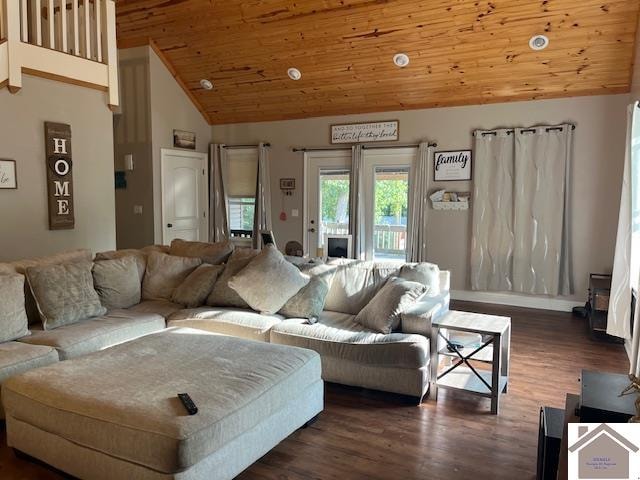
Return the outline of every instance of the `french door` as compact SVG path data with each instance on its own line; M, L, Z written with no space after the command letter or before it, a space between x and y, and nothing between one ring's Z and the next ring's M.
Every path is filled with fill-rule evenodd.
M365 240L364 258L368 260L391 261L404 261L406 257L408 198L417 150L413 148L365 149L363 153L364 165L362 170L363 180L362 210ZM321 256L325 234L349 234L349 222L353 221L349 207L351 156L350 150L328 150L305 153L305 212L303 233L305 252L313 256Z

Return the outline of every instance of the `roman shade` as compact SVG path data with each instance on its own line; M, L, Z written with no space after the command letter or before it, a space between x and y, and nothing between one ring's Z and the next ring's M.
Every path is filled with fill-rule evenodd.
M227 152L226 173L226 180L225 184L227 196L239 198L244 197L256 197L256 181L258 170L258 160L255 147L250 149L237 149L232 151L232 155Z

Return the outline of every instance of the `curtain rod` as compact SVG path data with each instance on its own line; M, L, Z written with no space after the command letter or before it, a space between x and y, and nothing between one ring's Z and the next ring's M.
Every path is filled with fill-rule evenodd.
M522 132L529 133L535 132L537 128L542 128L540 127L533 127L529 128L522 129ZM561 131L563 127L557 126L559 127L547 127L546 130L547 132L559 130ZM498 131L491 131L489 132L483 132L481 136L497 135ZM499 129L505 131L509 135L515 132L515 129ZM572 130L576 130L576 125L570 124Z
M234 149L253 148L259 148L260 145L224 145L225 150L226 149ZM271 147L271 143L264 143L263 145L266 147Z
M332 146L334 147L323 147L301 148L296 147L292 148L292 152L309 152L320 151L343 150L351 150L351 146L338 147ZM421 144L398 144L396 145L362 145L362 149L381 149L404 148L418 148ZM438 147L437 143L429 143L428 146L433 147Z

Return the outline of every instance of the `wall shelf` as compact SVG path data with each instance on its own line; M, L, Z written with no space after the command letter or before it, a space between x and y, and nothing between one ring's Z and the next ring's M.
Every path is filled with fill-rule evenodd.
M469 201L459 201L455 202L449 201L448 202L442 201L441 202L433 201L432 205L435 210L469 210Z

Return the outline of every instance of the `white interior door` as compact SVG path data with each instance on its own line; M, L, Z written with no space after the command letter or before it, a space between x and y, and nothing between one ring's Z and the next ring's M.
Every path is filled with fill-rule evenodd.
M162 216L163 226L163 243L169 245L173 239L179 238L194 241L208 241L207 215L208 201L207 174L207 154L203 153L177 150L161 149Z
M351 166L351 150L328 150L322 151L305 153L304 218L303 244L305 253L314 256L320 256L325 233L344 234L348 233L349 211L349 178Z

